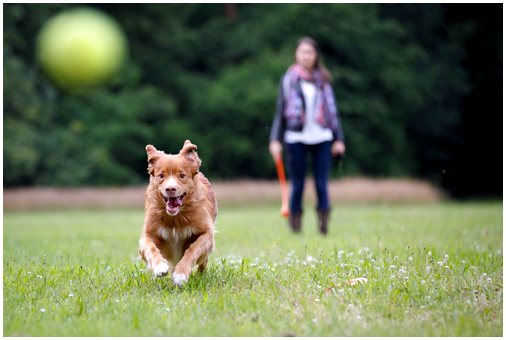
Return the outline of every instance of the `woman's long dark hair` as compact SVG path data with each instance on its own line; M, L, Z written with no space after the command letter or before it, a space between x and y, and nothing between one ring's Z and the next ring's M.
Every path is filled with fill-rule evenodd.
M332 76L329 70L325 67L321 58L319 47L317 42L313 38L306 36L299 39L296 46L296 50L302 43L306 43L312 46L315 50L317 55L315 63L315 68L319 70L325 80L325 81L332 82Z

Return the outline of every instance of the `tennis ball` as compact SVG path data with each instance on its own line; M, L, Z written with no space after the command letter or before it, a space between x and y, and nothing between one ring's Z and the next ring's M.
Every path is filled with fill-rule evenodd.
M41 29L37 38L37 59L42 69L51 81L60 89L72 91L87 89L105 83L116 73L125 60L127 52L127 41L121 28L111 17L97 10L86 8L77 8L64 11L49 19Z

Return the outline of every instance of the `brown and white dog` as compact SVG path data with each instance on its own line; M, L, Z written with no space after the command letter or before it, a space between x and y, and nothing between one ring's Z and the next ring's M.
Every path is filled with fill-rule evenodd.
M202 271L206 268L209 254L214 250L214 226L217 214L217 201L209 181L199 170L201 162L196 152L197 147L187 139L178 155L165 154L151 145L146 146L148 161L148 172L150 176L150 181L145 196L145 218L143 230L139 243L139 254L156 276L163 276L171 272L173 281L176 285L180 286L187 282L194 266L198 264L198 270Z

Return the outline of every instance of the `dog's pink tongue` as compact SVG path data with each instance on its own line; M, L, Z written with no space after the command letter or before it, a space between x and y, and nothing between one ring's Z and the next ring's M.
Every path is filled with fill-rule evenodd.
M172 208L176 208L182 205L182 201L180 197L170 197L167 203L168 207Z

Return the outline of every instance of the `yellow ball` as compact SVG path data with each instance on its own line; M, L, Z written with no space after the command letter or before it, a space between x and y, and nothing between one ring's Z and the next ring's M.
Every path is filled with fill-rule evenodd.
M97 10L86 8L78 8L65 11L53 17L42 27L37 40L37 58L42 69L58 88L70 91L88 89L106 82L115 74L124 62L127 52L127 41L120 26L109 16Z

